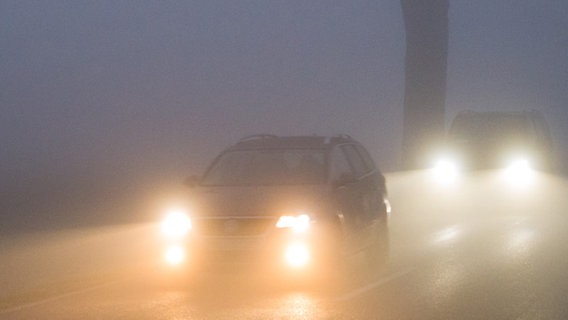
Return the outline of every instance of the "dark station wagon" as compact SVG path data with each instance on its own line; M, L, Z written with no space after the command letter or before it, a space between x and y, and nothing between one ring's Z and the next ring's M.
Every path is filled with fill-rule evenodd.
M364 147L348 135L330 137L312 136L294 136L254 135L242 139L222 152L212 163L202 177L192 177L185 183L190 187L188 207L170 214L164 219L163 230L170 238L165 255L170 264L196 269L214 265L232 266L242 264L260 266L263 271L291 274L314 275L337 269L346 258L361 253L372 267L384 262L388 254L388 223L390 212L385 179Z

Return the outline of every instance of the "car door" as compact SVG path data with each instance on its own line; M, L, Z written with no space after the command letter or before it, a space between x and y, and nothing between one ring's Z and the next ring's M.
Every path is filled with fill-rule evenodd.
M369 156L361 146L354 144L349 144L342 146L352 169L356 176L356 182L350 185L354 198L357 203L354 207L357 210L351 214L356 215L357 223L353 232L358 236L354 237L355 245L359 250L367 247L374 241L375 235L379 220L384 211L382 208L384 207L383 194L380 187L385 184L381 179L382 175L379 175L377 170L370 159L365 159L364 154L367 158Z
M376 166L366 149L359 145L355 145L356 148L361 158L365 165L365 187L364 191L366 200L368 205L366 208L368 209L365 214L367 220L383 219L383 220L387 218L387 210L385 202L385 199L387 195L386 181L383 175Z
M356 235L356 232L362 223L360 214L361 210L359 198L360 195L355 185L357 184L356 176L348 160L344 150L339 145L331 152L331 178L333 191L333 196L341 223L342 228L342 232L344 236L344 250L349 252L354 250L352 249L354 241L353 239Z
M349 252L355 252L360 250L365 247L367 235L366 229L368 223L372 205L370 196L369 187L370 181L367 176L369 171L358 152L353 144L342 144L335 149L332 153L332 177L335 186L334 193L334 197L337 203L343 223L343 230L345 237L345 249Z

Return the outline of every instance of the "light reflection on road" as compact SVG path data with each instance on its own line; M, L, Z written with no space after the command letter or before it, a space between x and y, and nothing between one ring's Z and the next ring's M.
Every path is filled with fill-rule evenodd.
M444 302L450 300L453 295L455 294L459 287L463 283L465 276L465 268L462 264L452 260L446 260L436 265L431 274L432 283L429 286L430 296L433 301Z
M312 319L316 318L316 315L321 317L322 315L318 313L318 309L314 298L305 293L292 293L284 298L281 304L281 308L275 313L270 312L266 314L267 318L273 317L285 319Z
M433 238L433 242L436 244L443 243L447 243L453 241L457 239L461 232L461 228L459 226L455 225L444 229L441 231L434 234Z
M529 227L522 227L511 230L506 240L504 249L507 256L511 259L522 259L530 256L534 243L536 239L536 234L535 230Z
M389 309L393 318L416 318L407 315L422 315L421 311L406 308L405 303L414 303L443 318L447 310L487 310L491 311L508 310L503 315L514 318L518 306L527 305L528 298L534 306L543 305L539 294L547 296L548 288L543 285L534 286L544 280L554 286L568 265L564 254L568 242L563 228L568 225L564 212L568 205L568 187L564 180L542 175L535 176L534 185L513 190L505 188L497 173L482 173L462 178L459 184L447 189L431 186L426 174L414 172L388 175L390 198L393 208L391 228L391 258L383 277L411 268L413 272L405 273L388 283L369 287L369 283L382 283L380 278L353 284L334 293L302 288L286 290L274 290L252 285L246 280L236 277L232 280L218 277L211 283L196 288L182 283L169 288L156 280L157 285L139 284L142 289L123 288L125 292L112 298L101 295L100 301L90 301L85 297L86 310L74 310L80 319L100 303L99 319L113 310L121 301L135 312L139 305L144 305L151 318L267 319L306 319L333 318L338 314L349 316L358 312L354 306L363 301L365 308L374 312L364 315L370 318L384 316L386 311L374 305ZM94 230L89 233L79 233L60 241L38 245L35 251L50 246L57 263L36 257L25 260L27 270L53 265L58 271L72 265L78 269L93 270L101 265L113 263L134 270L142 264L152 265L151 259L158 257L156 248L144 250L159 245L151 225L121 227L111 231ZM338 297L349 296L347 303L337 303ZM57 315L56 303L52 310L43 314ZM38 314L50 305L37 306ZM17 274L5 274L1 276L17 279ZM549 274L544 268L555 263ZM130 254L122 256L125 249ZM105 265L106 271L113 266ZM396 304L391 306L383 301Z

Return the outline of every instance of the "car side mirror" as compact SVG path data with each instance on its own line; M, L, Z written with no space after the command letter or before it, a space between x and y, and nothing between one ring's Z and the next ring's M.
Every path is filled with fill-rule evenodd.
M354 174L352 173L343 173L335 180L333 184L335 188L338 188L354 182L357 180Z
M201 178L201 177L194 175L192 175L188 177L183 181L183 185L189 188L193 188L199 185Z

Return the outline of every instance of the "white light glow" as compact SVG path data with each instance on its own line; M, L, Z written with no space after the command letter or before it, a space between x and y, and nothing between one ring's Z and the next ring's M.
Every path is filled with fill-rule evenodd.
M435 178L439 181L444 184L448 184L454 182L458 178L459 172L458 166L455 162L448 159L441 159L435 164L433 172L434 172Z
M440 231L435 234L434 235L434 242L437 243L445 243L450 242L454 240L460 235L461 231L460 227L456 225L455 226L451 226Z
M302 243L293 243L286 248L284 256L286 263L290 266L296 268L300 268L306 266L309 261L310 256L308 247Z
M169 265L176 266L181 264L185 261L186 257L186 253L183 247L182 247L178 245L174 245L167 248L164 255L165 260Z
M303 233L307 232L310 227L311 221L310 217L306 214L302 214L297 216L293 216L285 215L280 217L276 224L276 228L290 228L293 232L298 233Z
M164 219L161 224L161 230L164 235L168 237L177 238L183 237L188 234L192 227L192 224L190 219L184 211L180 209L171 209Z
M518 159L512 162L511 162L509 166L505 168L504 172L504 176L506 180L510 182L514 186L518 186L516 185L522 186L527 184L531 182L534 176L534 172L531 167L529 161L525 159Z

